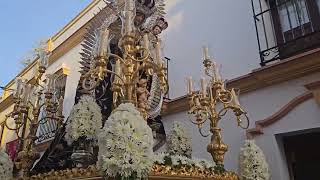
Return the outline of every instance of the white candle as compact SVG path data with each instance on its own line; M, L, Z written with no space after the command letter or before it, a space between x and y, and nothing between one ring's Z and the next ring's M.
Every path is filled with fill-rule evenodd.
M193 87L192 82L192 77L189 77L187 78L188 82L188 93L191 94L192 94L193 90L193 89L192 85Z
M149 42L148 35L146 32L143 36L143 47L148 50L149 48Z
M127 0L125 1L124 14L125 17L124 22L124 28L125 32L123 33L127 34L131 33L133 29L133 22L134 14L133 14L135 7L135 0Z
M156 57L156 60L157 64L160 65L161 59L161 47L160 40L158 40L155 45L156 55L155 59Z
M220 73L220 69L219 65L215 62L213 62L214 69L214 73L215 81L216 81L220 82L222 79Z
M239 106L240 106L239 100L237 95L236 94L236 93L232 87L231 93L232 95L233 100L232 98L232 105Z
M204 59L205 60L209 60L210 59L209 54L209 52L208 47L204 46L206 47L203 47Z
M48 65L48 57L47 52L43 49L42 49L38 52L39 58L39 65L42 67L47 67Z
M107 43L109 35L109 30L107 29L102 30L101 28L100 33L100 39L99 43L98 52L99 56L105 56L107 53Z
M200 81L201 88L201 92L204 97L206 96L206 85L205 78L201 78Z
M134 10L135 3L134 5L135 1L133 0L126 0L125 3L124 11L125 10L126 11L130 11Z
M22 79L20 78L16 78L15 82L16 80L16 90L14 95L17 99L21 94L22 86Z
M198 97L197 98L196 96L195 101L196 106L200 107L201 105L200 101Z
M55 78L54 74L48 74L46 75L48 83L47 85L47 89L50 93L51 92L53 91L55 87L54 88L55 84L55 81L54 83L55 79L53 78Z
M222 82L221 90L223 91L226 90L226 82Z
M25 84L24 93L23 98L23 102L26 106L27 105L30 99L31 94L32 90L32 86L29 84Z
M115 74L118 74L116 75L115 75L115 81L119 81L119 77L117 75L119 75L120 77L121 73L121 69L120 60L116 60L115 69Z
M130 26L131 22L131 13L128 11L126 11L125 14L125 20L124 24L125 30L125 34L127 34L131 32L130 28L131 24Z

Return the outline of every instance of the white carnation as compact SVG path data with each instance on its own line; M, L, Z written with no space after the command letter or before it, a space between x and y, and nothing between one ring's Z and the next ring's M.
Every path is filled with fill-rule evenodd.
M159 164L164 164L165 163L165 159L164 158L169 155L169 154L161 152L160 153L154 154L154 163Z
M215 167L215 163L212 161L203 160L197 159L192 159L185 156L177 155L171 155L167 153L158 153L154 155L154 163L157 164L161 165L178 166L193 166L198 168L202 170L210 170L210 171ZM166 161L166 159L168 160L170 161Z
M261 149L255 144L254 140L246 140L244 145L240 152L239 159L239 168L240 178L243 180L269 180L270 176L267 163L264 155Z
M99 136L99 160L98 164L103 172L108 176L114 177L116 176L129 177L136 176L137 178L146 177L151 169L152 168L154 156L152 147L153 143L152 131L147 123L136 109L133 104L128 103L126 104L122 104L117 108L115 109L106 122L105 126Z
M184 156L191 157L192 151L191 144L191 140L188 135L186 130L180 122L174 122L172 129L167 141L167 149L170 154L175 155L180 155Z
M0 179L3 180L8 180L12 179L13 164L7 153L3 150L5 149L0 148Z
M96 103L95 99L90 96L87 95L83 95L80 100L76 105L74 105L68 120L66 127L66 133L65 138L68 143L68 144L72 144L73 142L77 140L81 137L87 137L85 138L91 140L95 140L97 139L97 135L99 130L102 125L102 117L101 110L97 103Z

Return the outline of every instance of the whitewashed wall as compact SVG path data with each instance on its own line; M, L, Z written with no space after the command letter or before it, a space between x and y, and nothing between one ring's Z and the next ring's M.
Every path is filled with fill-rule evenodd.
M313 98L303 103L291 111L291 112L278 122L264 129L264 135L256 137L257 143L263 150L267 158L272 176L272 179L287 180L288 178L288 173L285 160L276 141L275 136L276 134L312 128L320 127L320 109ZM307 91L303 86L308 83L313 82L319 79L320 73L311 75L272 86L242 95L240 99L241 103L249 114L251 121L251 127L254 127L254 121L265 119L276 112L282 107L288 103L294 98ZM223 129L223 138L225 143L229 145L229 150L225 158L225 164L227 169L237 171L238 167L238 156L240 148L243 144L245 139L245 131L237 127L235 118L230 114L222 120L220 124ZM211 155L206 151L206 147L210 140L210 138L202 138L198 132L198 130L195 125L188 121L188 117L185 112L179 113L167 116L163 120L166 131L169 133L171 126L174 121L179 121L183 123L188 130L192 138L193 154L194 157L211 159ZM164 146L161 150L162 151L166 150Z
M15 131L7 130L9 129L5 128L3 134L3 136L1 140L1 147L3 148L7 145L5 144L13 140L17 139L17 137ZM0 114L0 119L3 120L5 119L5 116L13 111L13 105L11 105L11 106L2 112ZM13 120L13 118L12 120L11 118L7 120L7 125L11 128L15 128L15 124Z
M203 0L199 1L191 0L167 0L167 13L166 17L170 26L166 29L162 35L164 42L163 55L172 59L169 65L170 98L175 98L185 94L185 84L184 79L188 76L192 76L196 79L200 79L202 71L202 46L209 45L211 54L218 63L222 65L222 73L224 78L229 79L234 78L247 73L259 66L260 61L258 53L258 46L251 5L251 0Z

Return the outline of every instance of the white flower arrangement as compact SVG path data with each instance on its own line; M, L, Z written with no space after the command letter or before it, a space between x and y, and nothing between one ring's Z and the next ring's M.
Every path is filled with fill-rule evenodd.
M179 122L174 122L172 129L167 141L167 150L169 154L174 155L178 155L185 156L190 158L192 153L191 142L191 140L188 135L186 130L183 125Z
M267 163L264 155L261 149L255 144L254 140L246 140L243 149L242 147L240 152L239 159L239 171L241 180L269 180L270 176Z
M66 126L66 133L65 138L68 143L68 144L72 144L73 142L77 140L81 137L86 137L87 140L97 140L97 136L101 126L102 126L102 117L101 110L99 106L93 97L87 95L83 95L77 104L73 106L73 108L69 117L69 120Z
M98 165L105 175L109 177L134 178L139 179L147 176L153 165L153 138L151 129L135 107L130 103L120 105L112 112L99 136L98 142L99 144L99 156Z
M0 148L0 179L3 180L8 180L12 179L13 164L10 158L6 152L5 152L3 148Z
M195 167L200 169L201 170L213 170L215 166L215 163L212 161L203 160L197 159L192 159L185 156L177 155L171 155L167 153L158 153L154 155L154 163L160 165L168 165L174 167L179 167L184 165L190 167Z

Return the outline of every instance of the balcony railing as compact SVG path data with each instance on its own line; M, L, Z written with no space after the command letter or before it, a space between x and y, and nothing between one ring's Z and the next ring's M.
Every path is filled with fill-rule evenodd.
M266 65L266 64L276 60L280 60L294 55L320 46L320 0L251 0L254 17L256 31L259 48L259 52L262 66Z

